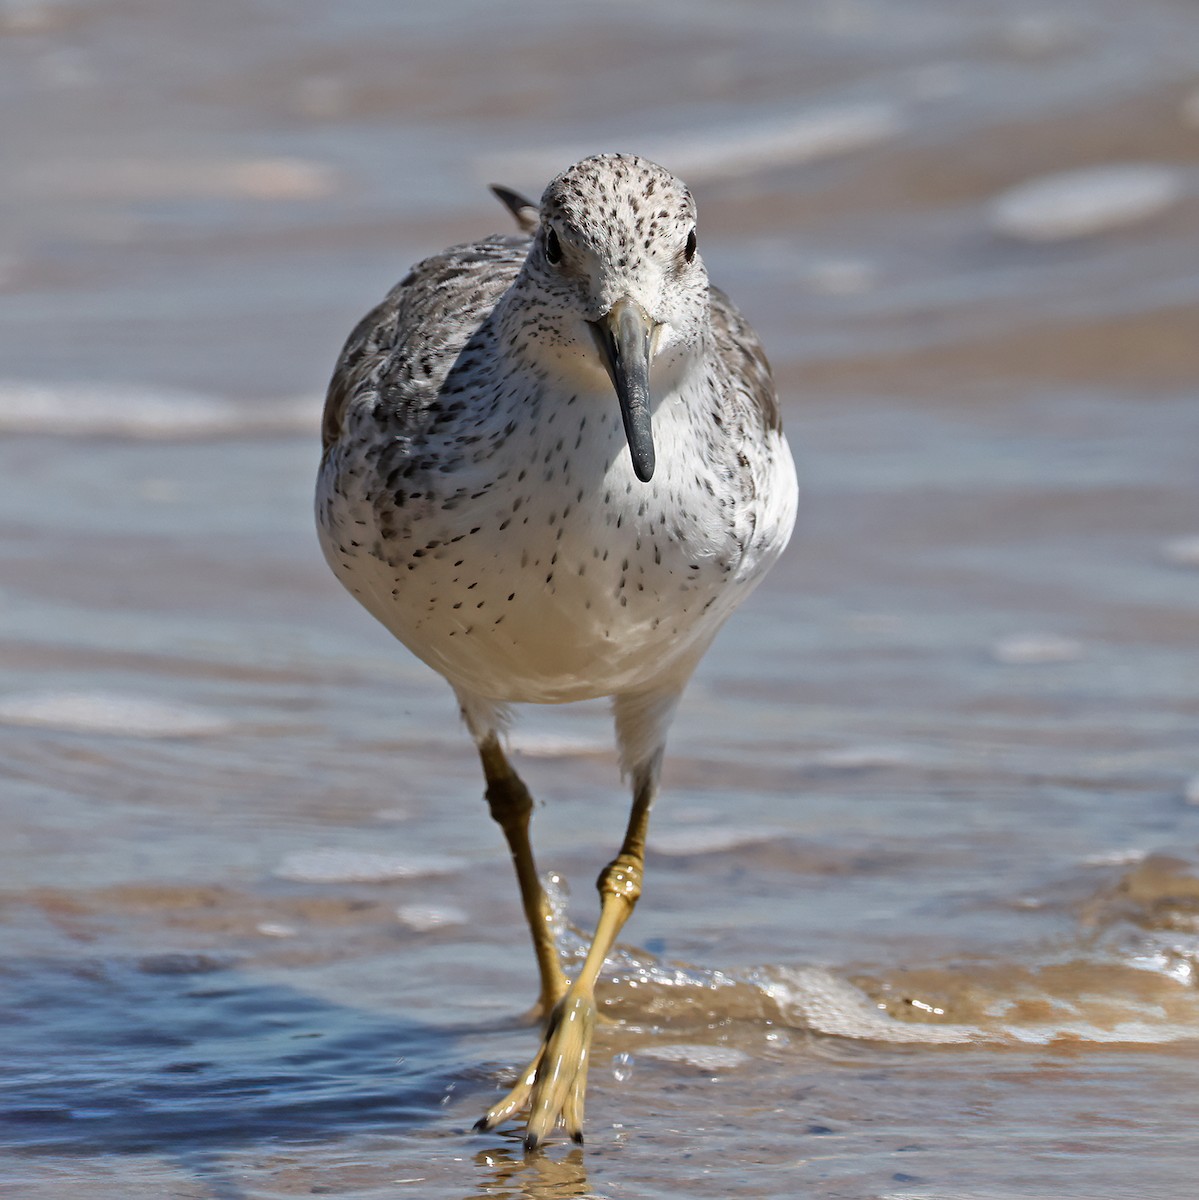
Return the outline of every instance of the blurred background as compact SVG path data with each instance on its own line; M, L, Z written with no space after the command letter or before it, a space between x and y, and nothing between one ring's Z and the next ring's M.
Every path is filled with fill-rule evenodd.
M1193 1188L1199 927L1199 9L1189 0L848 0L573 4L276 0L2 0L0 19L0 1050L0 1176L20 1198L355 1196L1171 1197ZM758 329L774 364L805 495L792 549L703 663L675 727L642 902L610 974L592 1072L588 1148L523 1160L512 1137L469 1130L530 1052L534 971L509 866L448 690L345 596L320 560L310 517L321 393L345 335L417 258L509 226L487 183L533 195L574 159L606 149L647 154L692 185L705 263ZM627 809L603 705L525 712L513 742L535 795L541 864L561 873L566 955L596 914L592 878L616 846Z

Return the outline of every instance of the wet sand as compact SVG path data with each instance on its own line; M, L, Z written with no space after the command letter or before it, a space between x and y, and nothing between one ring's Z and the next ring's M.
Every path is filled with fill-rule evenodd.
M0 975L0 1186L21 1199L338 1196L1177 1198L1193 1190L1199 1083L1199 394L1199 70L1199 16L1171 3L970 7L840 1L793 10L768 4L571 12L458 4L418 17L394 7L20 3L0 12L0 362ZM351 324L420 254L505 226L484 185L493 178L532 193L572 158L605 147L653 153L694 184L709 272L746 310L772 353L805 494L788 555L707 656L679 715L652 834L647 891L604 984L585 1147L525 1159L514 1136L469 1128L531 1052L534 971L509 866L447 688L353 606L320 561L310 516L320 390ZM603 705L523 712L513 745L535 796L538 854L563 879L563 953L573 959L596 912L592 880L618 840L626 808Z

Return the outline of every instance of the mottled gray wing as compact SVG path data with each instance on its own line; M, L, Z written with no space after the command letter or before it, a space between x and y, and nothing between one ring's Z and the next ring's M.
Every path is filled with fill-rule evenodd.
M387 404L390 430L401 438L421 424L429 409L436 403L442 383L464 346L517 275L528 251L529 238L516 236L496 236L477 243L458 246L418 263L354 329L341 352L327 391L322 424L322 441L325 452L340 438L350 406Z
M772 372L758 337L730 299L718 288L710 285L711 321L716 357L728 369L730 392L726 396L726 403L740 408L750 421L758 421L764 430L782 431L781 414Z

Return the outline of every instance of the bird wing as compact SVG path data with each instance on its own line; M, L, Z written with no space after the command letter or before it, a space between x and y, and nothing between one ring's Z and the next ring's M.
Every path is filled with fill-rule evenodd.
M436 404L444 379L469 340L516 277L527 255L529 238L518 236L494 236L483 241L454 247L416 264L379 304L360 321L347 340L336 365L327 392L322 423L322 445L326 452L339 440L352 409L384 403L389 430L401 438L420 428L430 409Z
M743 581L760 578L788 542L795 520L798 498L794 464L782 430L781 413L771 369L755 332L724 293L711 287L711 324L716 362L723 379L723 427L729 439L728 470L739 491L738 530L743 552L736 578Z
M716 360L723 364L727 371L726 404L734 407L765 430L781 432L782 427L780 407L770 365L757 335L730 299L718 288L710 285L711 322Z

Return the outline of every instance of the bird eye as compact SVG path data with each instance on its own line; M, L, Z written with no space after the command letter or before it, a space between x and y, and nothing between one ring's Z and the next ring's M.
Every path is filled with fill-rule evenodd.
M686 261L691 262L694 258L697 247L697 237L696 230L693 228L688 235L684 252Z
M545 253L547 261L552 264L558 264L562 258L562 249L556 232L552 227L547 229L545 240Z

